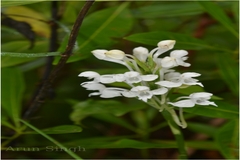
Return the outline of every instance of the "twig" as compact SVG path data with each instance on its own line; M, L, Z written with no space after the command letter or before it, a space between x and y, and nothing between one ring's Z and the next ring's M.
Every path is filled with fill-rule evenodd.
M59 20L59 18L57 16L58 10L58 6L57 1L53 1L51 4L51 8L52 22L50 23L51 29L50 41L49 48L49 52L53 52L57 50L58 46L57 41L57 36L58 38L57 31L58 27L57 23L55 23L53 22ZM46 62L44 71L40 84L34 93L30 102L31 103L33 102L36 97L39 93L42 87L43 83L49 76L51 72L53 59L53 56L51 56L46 58Z
M48 51L51 52L56 51L58 47L57 40L58 34L57 36L57 31L58 27L57 23L54 22L59 20L59 19L57 15L58 13L58 3L57 1L53 1L51 4L51 17L52 19L50 24L49 22L51 29L50 42ZM33 103L33 102L38 95L43 85L43 82L48 79L49 76L51 72L52 68L53 56L50 56L45 58L45 67L42 78L41 77L40 84L38 86L31 99L30 104ZM48 89L48 93L49 91L51 89Z
M62 56L57 65L53 70L48 78L44 81L42 86L38 94L31 104L30 106L23 116L25 119L29 117L31 113L38 109L44 101L46 96L46 93L48 89L52 85L54 81L72 53L73 48L77 38L78 32L83 21L85 16L90 8L94 2L94 0L87 0L85 4L82 8L78 15L76 20L73 26L69 39L68 44L65 51L63 52Z

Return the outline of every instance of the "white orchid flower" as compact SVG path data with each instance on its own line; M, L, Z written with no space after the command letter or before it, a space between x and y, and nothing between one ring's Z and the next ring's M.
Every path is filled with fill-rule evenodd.
M173 49L174 46L176 42L175 40L162 40L164 41L160 41L157 45L158 45L158 47L154 49L149 53L152 54L156 51L157 51L154 55L154 59L157 59L159 55L163 54L163 53L168 51L169 50Z
M105 75L101 75L96 72L92 71L85 71L78 75L80 77L87 77L89 79L95 79L92 81L99 82L106 84L116 82L115 77L114 75L109 74Z
M124 65L125 66L130 70L134 70L125 62L125 59L129 59L125 56L125 53L123 51L119 50L110 50L110 51L102 49L96 49L98 50L93 50L92 52L95 57L101 60L109 61L112 62Z
M88 95L90 96L88 97L93 96L100 95L101 98L110 98L122 96L122 94L121 93L126 91L128 90L120 88L112 87L107 87L104 85L96 82L90 81L92 82L85 82L81 84L82 86L83 87L87 89L88 90L98 90L98 92L94 92Z
M150 92L150 88L146 86L137 86L135 87L134 87L129 91L122 92L122 95L126 97L132 98L133 97L138 97L140 101L141 100L144 100L142 101L147 102L147 100L152 98L153 95L161 95L165 94L168 90L168 89L163 87L158 89L152 90Z
M174 103L170 102L167 102L170 104L174 106L179 107L186 108L195 106L195 104L200 105L209 105L218 106L213 102L208 101L211 97L213 94L205 92L197 92L199 93L194 93L189 96L181 97L178 99L187 98L186 100L182 100Z
M167 80L160 81L155 83L155 84L165 87L172 88L179 87L183 85L191 86L192 85L198 85L202 87L203 87L202 83L198 82L198 80L191 77L197 77L201 75L201 74L193 72L188 72L181 74L177 72L169 72L171 73L167 73L164 78Z
M125 53L123 51L119 50L112 50L108 51L108 50L99 49L97 50L93 50L92 52L95 57L101 60L111 61L114 60L121 60L125 57Z
M188 63L183 62L189 58L185 56L189 53L187 51L183 50L175 50L173 51L170 54L170 58L169 56L165 57L161 60L161 63L162 67L167 68L171 68L177 66L181 66L188 67L191 65Z
M135 71L130 71L123 74L111 74L101 75L96 72L92 71L85 71L78 75L80 77L87 77L89 79L95 79L92 81L104 83L105 84L117 82L123 82L125 81L130 84L134 83L138 83L142 81L152 81L158 78L158 75L150 75L152 74L146 75L140 75L140 73Z
M140 73L135 71L130 71L125 73L124 72L125 79L126 77L126 82L131 84L134 83L138 83L142 81L152 81L158 78L158 75L148 74L150 75L140 75Z
M125 54L123 51L114 49L114 50L97 49L92 51L93 55L98 59L121 64L127 67L130 70L121 74L109 74L101 75L97 72L91 71L82 72L78 77L85 77L92 80L81 84L82 87L94 92L89 94L89 96L99 96L103 98L110 98L122 96L130 98L137 98L147 103L160 111L166 110L171 114L174 121L184 129L187 125L183 116L183 108L192 107L196 105L209 105L218 106L213 102L209 101L212 95L213 94L205 92L193 93L188 96L181 97L175 102L169 102L169 90L172 88L181 88L193 85L198 85L202 87L204 86L194 77L199 77L201 74L193 72L179 73L171 69L176 66L190 67L190 64L185 62L188 58L187 56L188 52L184 50L177 50L171 51L169 56L163 57L158 57L162 54L174 48L176 41L174 40L163 40L158 43L156 48L150 51L146 48L142 47L137 47L133 49L133 54ZM116 82L124 82L133 88L129 90L124 88L110 87L106 87L105 84L115 83ZM170 107L170 105L177 107L179 107L179 117L175 112L174 107ZM160 88L151 90L153 83L158 84Z

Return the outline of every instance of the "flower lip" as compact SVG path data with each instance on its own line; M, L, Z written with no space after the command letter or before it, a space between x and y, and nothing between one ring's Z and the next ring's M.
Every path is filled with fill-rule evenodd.
M135 71L128 71L130 72L125 72L124 75L127 83L138 83L142 81L141 76L140 78L140 73Z
M149 87L145 86L137 86L133 88L132 87L131 91L138 92L146 92L150 90Z

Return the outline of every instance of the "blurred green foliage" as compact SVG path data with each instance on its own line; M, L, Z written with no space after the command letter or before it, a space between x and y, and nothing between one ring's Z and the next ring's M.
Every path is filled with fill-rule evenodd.
M131 54L134 47L139 46L145 46L151 50L160 40L171 39L177 40L175 49L184 49L189 51L189 61L192 65L188 68L178 68L179 71L193 71L203 74L199 79L204 85L204 90L215 95L214 100L218 107L204 106L199 106L189 109L184 109L189 125L183 132L187 146L193 150L188 158L209 159L234 159L238 158L238 137L239 125L237 120L239 116L238 101L239 92L238 43L238 34L239 10L237 1L183 1L131 1L127 2L111 1L99 1L94 3L83 23L79 33L73 54L57 79L54 84L52 99L46 101L27 123L21 123L20 119L28 107L33 94L42 77L45 66L45 60L49 54L49 38L37 35L34 43L34 47L30 49L30 42L14 29L5 26L1 27L2 42L1 71L2 115L2 151L2 157L14 159L55 158L59 159L77 157L96 159L116 158L120 159L129 158L141 158L174 159L177 151L174 139L164 119L158 111L135 99L120 98L108 99L101 99L97 97L88 97L89 92L82 88L79 84L87 79L76 77L81 71L93 70L102 73L117 73L126 69L119 65L99 60L92 56L90 51L96 49L119 49ZM58 41L59 47L56 52L61 52L65 50L71 29L77 15L84 3L83 1L59 1L58 5L61 16L58 32ZM48 20L46 24L50 25L51 16L51 1L2 1L2 12L13 6L24 6L40 14ZM196 87L191 87L186 90L177 90L176 93L187 95L200 89ZM46 151L47 146L65 147L73 152L67 152L56 150ZM38 147L41 151L23 151L27 147ZM58 63L59 57L55 56L54 64ZM80 146L82 150L77 151L72 149ZM32 54L39 54L39 57L33 58ZM204 139L198 139L199 135L203 135ZM169 98L174 99L174 94ZM29 127L34 126L39 129ZM16 151L19 147L21 151Z

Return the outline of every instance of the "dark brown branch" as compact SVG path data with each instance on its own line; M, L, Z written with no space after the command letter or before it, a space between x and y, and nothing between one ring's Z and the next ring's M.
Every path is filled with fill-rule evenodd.
M41 105L44 101L46 97L47 90L51 87L54 81L72 53L77 37L80 27L88 11L94 2L94 0L87 0L85 4L82 8L78 15L76 20L73 26L73 28L70 35L66 49L62 55L62 56L57 65L53 70L47 80L44 81L42 86L38 94L24 115L24 119L29 118L30 114L31 114L41 106Z

